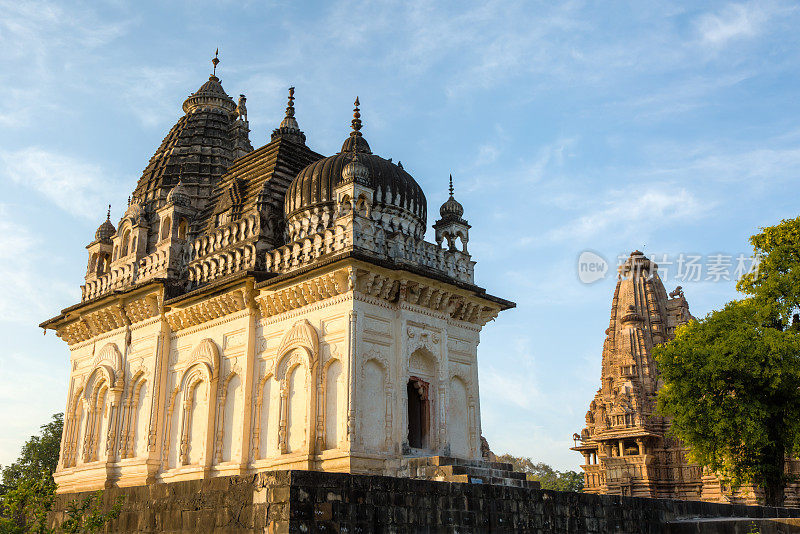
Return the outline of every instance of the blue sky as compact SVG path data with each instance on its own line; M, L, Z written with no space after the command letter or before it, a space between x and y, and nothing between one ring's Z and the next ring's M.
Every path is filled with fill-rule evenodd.
M297 117L311 147L324 154L336 152L348 132L353 98L360 95L365 136L376 153L400 161L425 189L432 215L444 199L450 172L472 228L470 241L478 284L519 304L485 328L479 350L483 429L494 451L529 456L561 468L577 468L581 456L567 449L599 384L601 350L615 281L613 264L608 277L589 286L577 280L577 257L591 249L615 263L618 255L638 248L655 257L749 253L748 237L760 227L798 215L796 186L800 162L798 8L793 2L527 2L523 1L399 2L71 2L0 0L0 93L0 427L0 465L14 460L23 441L65 405L69 353L52 332L43 337L36 325L79 300L88 244L111 202L115 222L146 163L180 113L181 101L207 79L214 48L220 47L219 75L229 95L247 94L252 145L261 147L282 118L287 87L295 85ZM694 315L702 315L735 297L732 281L679 282L669 275L666 289L682 284Z

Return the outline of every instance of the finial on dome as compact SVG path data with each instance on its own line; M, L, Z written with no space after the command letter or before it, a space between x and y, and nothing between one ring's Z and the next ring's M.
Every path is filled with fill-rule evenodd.
M453 183L453 179L452 174L450 174L449 179L449 190L450 198L453 198L454 190Z
M293 102L295 99L294 95L295 87L289 87L289 94L287 106L286 111L286 117L293 117L295 112Z
M360 135L360 131L362 127L362 122L360 119L360 112L359 108L360 104L358 96L357 96L354 103L355 107L354 108L353 119L351 123L354 133Z
M220 62L218 58L218 46L215 52L215 57L212 59L213 69L212 75L215 76L215 74L217 66Z
M305 143L305 136L301 130L295 118L294 98L295 86L290 87L285 115L278 128L273 131L271 138L273 140L279 137L284 137L301 144Z
M110 220L110 218L111 204L108 205L107 216L107 220Z

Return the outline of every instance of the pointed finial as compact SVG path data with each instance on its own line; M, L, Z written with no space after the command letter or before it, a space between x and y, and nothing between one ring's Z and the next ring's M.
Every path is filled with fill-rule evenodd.
M295 87L289 87L289 93L288 102L286 110L286 117L293 117L295 112L293 102L295 99L294 95Z
M127 204L128 202L128 206L130 206L131 202L131 196L129 196L128 199Z
M107 220L110 220L110 218L111 204L108 205L107 216Z
M215 56L212 60L213 67L213 71L212 75L215 76L216 68L220 61L218 58L218 47L215 52Z
M450 198L453 198L454 189L453 185L453 181L452 174L450 174L449 181L449 190Z
M360 112L359 108L360 104L358 96L356 98L354 103L355 107L354 108L353 119L351 122L352 127L354 132L359 132L362 126L362 123L360 119Z

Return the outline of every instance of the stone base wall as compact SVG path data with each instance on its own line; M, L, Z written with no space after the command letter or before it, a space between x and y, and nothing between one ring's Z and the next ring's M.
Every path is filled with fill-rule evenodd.
M390 477L307 471L277 471L246 475L108 489L103 494L104 507L109 508L118 496L125 496L122 515L106 528L107 532L223 532L239 533L338 532L455 532L666 533L675 531L677 520L691 518L737 517L741 518L800 517L800 510L698 502L599 495L476 484L451 483ZM86 494L58 494L50 520L52 527L62 521L67 503Z

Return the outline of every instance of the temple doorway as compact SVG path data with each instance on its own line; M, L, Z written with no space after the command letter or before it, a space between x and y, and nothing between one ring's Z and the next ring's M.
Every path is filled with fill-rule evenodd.
M428 395L428 383L416 377L411 377L407 385L408 411L408 443L411 448L422 449L428 447L428 435L429 431L430 415Z

